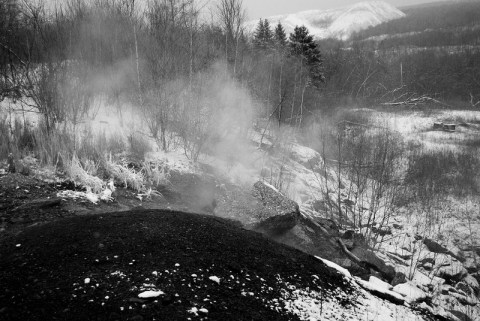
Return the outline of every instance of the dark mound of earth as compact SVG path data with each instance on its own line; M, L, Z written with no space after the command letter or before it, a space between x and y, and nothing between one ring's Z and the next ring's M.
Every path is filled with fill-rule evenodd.
M227 221L216 217L167 211L149 210L76 217L60 220L31 228L16 236L2 240L0 246L0 320L186 320L190 319L231 320L298 320L297 316L290 314L279 301L286 287L332 290L339 287L348 293L352 290L341 275L313 257L291 248L274 242L257 233L239 228ZM138 297L146 291L159 296L152 298Z

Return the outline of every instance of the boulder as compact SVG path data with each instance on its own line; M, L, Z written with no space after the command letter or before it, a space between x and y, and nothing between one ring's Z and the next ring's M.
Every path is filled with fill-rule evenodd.
M392 233L391 228L387 226L382 226L384 227L372 227L372 229L373 233L374 233L381 236L392 235Z
M361 287L378 297L389 301L395 304L399 305L403 305L405 301L404 297L398 293L390 290L388 287L384 286L379 282L375 282L376 277L371 277L369 281L367 281L357 278L356 281Z
M427 238L426 237L423 241L424 245L425 244L429 251L433 252L434 253L440 253L444 254L449 253L449 250L445 247L441 245L437 242L431 239Z
M378 272L390 283L395 277L396 273L394 267L390 265L387 265L385 261L377 256L374 252L366 249L362 247L355 247L351 252L367 267L372 269Z
M262 203L264 208L260 214L259 221L254 228L264 231L276 234L279 234L291 229L298 224L300 213L298 204L284 196L272 186L261 181L254 184L253 195L256 199Z
M435 275L446 280L448 282L453 282L451 283L457 282L463 279L468 273L467 271L460 262L452 260L449 265L443 265L439 267L439 268L435 270Z
M449 310L450 313L455 319L450 318L450 320L467 321L475 321L470 317L466 314L466 313L462 311L455 310L451 309L453 310Z
M407 280L406 275L402 272L396 272L395 276L391 283L394 288L397 285L402 284L407 282Z
M464 283L470 287L477 296L480 292L480 286L478 280L471 275L467 275L463 280L461 283Z
M466 269L469 273L475 273L479 271L479 267L478 263L480 260L480 258L476 257L476 258L472 257L467 257L465 261L463 264ZM474 255L476 256L476 254L472 254Z
M393 291L398 293L404 296L407 302L412 303L417 303L424 302L427 298L428 297L426 293L422 290L417 287L414 284L408 283L397 284L393 289Z

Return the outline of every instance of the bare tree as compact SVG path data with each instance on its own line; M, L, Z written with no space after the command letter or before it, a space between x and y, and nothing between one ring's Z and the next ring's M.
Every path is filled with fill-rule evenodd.
M220 0L216 7L219 21L225 33L225 51L227 62L233 62L233 73L236 74L239 43L240 37L242 34L243 30L242 26L245 20L246 14L243 5L243 0Z

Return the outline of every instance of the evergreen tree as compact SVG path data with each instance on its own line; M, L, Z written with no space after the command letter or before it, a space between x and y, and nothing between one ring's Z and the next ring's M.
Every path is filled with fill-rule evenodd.
M268 20L266 19L264 20L260 19L260 20L255 31L254 36L253 42L256 49L265 50L271 47L273 43L274 36L272 31L270 28L270 24Z
M264 24L263 19L260 19L258 24L254 33L254 37L253 42L255 48L261 48L262 46L263 39L265 38L264 29Z
M324 81L323 68L323 60L320 52L316 44L313 39L313 36L309 34L308 29L304 26L296 26L293 33L290 34L290 44L291 54L301 58L303 63L305 63L309 68L309 72L314 86L318 87L320 83Z
M265 46L266 48L270 48L273 44L274 39L274 35L270 27L270 24L268 20L266 19L265 18L263 27L264 29L264 40Z
M287 38L286 33L282 24L279 22L275 29L274 36L275 42L277 46L281 48L286 46L287 42Z

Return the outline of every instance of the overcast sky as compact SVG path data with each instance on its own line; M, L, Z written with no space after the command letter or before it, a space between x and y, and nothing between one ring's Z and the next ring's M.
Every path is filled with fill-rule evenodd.
M316 9L322 9L337 8L350 5L362 1L358 0L242 0L247 11L248 16L248 20L263 17L267 17L273 15L291 13L295 13L300 11ZM383 0L389 3L396 7L430 2L434 2L436 0Z

